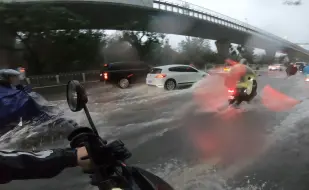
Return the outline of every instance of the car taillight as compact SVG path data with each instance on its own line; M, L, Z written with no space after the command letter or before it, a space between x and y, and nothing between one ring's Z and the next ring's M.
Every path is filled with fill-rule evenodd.
M309 81L309 78L306 78L305 81Z
M166 76L166 74L159 74L154 77L156 78L165 78Z
M103 76L106 81L108 78L108 73L103 73Z

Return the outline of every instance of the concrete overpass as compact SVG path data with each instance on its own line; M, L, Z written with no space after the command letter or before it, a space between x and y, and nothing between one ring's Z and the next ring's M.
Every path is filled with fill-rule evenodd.
M95 29L134 30L138 31L140 30L197 37L216 40L218 52L224 57L228 54L228 48L230 43L241 44L249 48L258 48L265 49L269 58L272 59L277 51L286 52L290 58L297 57L304 59L309 59L309 51L291 42L243 22L237 20L213 11L183 1L175 0L93 0L47 0L43 1L33 0L3 0L24 8L35 3L64 6L70 10L82 16L86 19L90 21L90 28ZM67 26L59 26L59 28L64 28Z

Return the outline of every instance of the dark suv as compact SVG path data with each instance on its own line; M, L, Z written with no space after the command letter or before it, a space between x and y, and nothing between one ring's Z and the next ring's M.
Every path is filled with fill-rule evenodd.
M137 61L135 62L117 62L106 64L104 64L102 70L101 68L100 77L100 81L105 81L113 84L117 84L120 88L125 88L129 87L129 85L133 83L144 82L146 78L147 74L150 70L150 67L144 62Z

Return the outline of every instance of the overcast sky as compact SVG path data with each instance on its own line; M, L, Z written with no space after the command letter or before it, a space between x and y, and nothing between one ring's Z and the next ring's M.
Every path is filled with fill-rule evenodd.
M292 42L299 43L309 42L309 1L306 0L302 2L302 5L298 6L292 6L284 5L282 0L186 0L187 2L204 7L206 8L220 13L250 24L259 28L265 30L281 37L287 39ZM170 42L173 47L177 47L177 44L185 37L173 35L168 35ZM309 46L304 46L304 48L309 49Z

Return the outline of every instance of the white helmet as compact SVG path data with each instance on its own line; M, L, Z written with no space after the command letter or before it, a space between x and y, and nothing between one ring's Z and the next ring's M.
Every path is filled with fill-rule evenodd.
M9 80L7 79L11 76L17 76L17 78L20 74L21 73L17 71L12 69L1 69L0 72L0 80L6 80L4 81Z

